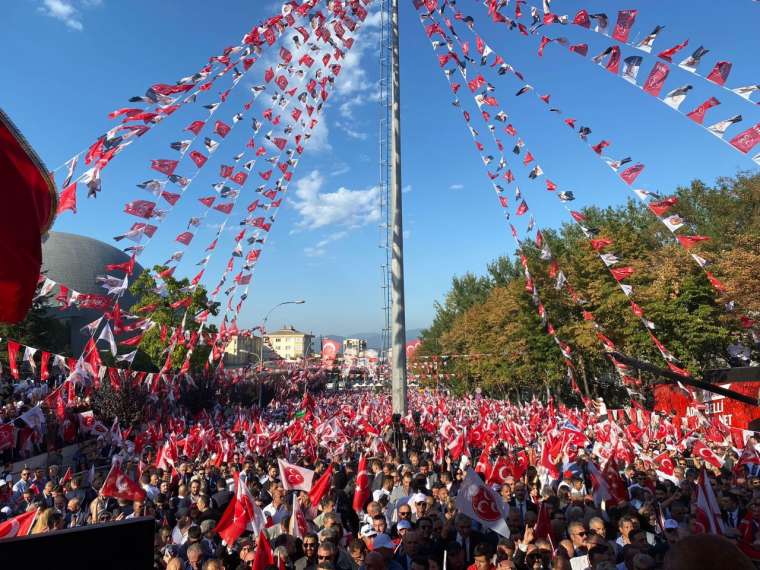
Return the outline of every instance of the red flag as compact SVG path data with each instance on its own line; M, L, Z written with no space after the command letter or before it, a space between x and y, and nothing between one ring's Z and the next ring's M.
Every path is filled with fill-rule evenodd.
M622 179L629 185L633 184L633 183L643 170L645 167L644 165L639 163L627 169L620 174L621 179Z
M742 153L746 154L760 142L760 122L754 126L740 133L732 139L729 143Z
M230 131L231 127L223 122L224 121L217 120L215 124L214 131L222 137L225 138Z
M78 183L74 182L63 190L58 197L58 206L57 213L58 215L65 211L70 210L76 214L77 210L77 199L76 192Z
M353 499L353 509L357 512L361 512L370 496L369 477L368 477L366 457L363 453L360 457L357 471L355 493Z
M667 65L660 62L656 62L648 77L642 87L644 91L655 97L658 97L669 73L669 69Z
M173 175L176 168L178 164L178 160L157 159L159 160L151 160L151 168L168 176Z
M34 521L39 510L31 510L0 523L0 540L21 536L26 536L30 534Z
M145 499L146 494L139 484L134 481L122 472L118 464L114 463L106 478L100 491L103 496L108 496L123 500L132 501L141 501Z
M317 481L313 483L311 490L309 492L309 497L312 505L318 505L324 495L329 491L331 484L331 480L333 472L333 466L331 464Z
M678 240L685 249L690 249L700 242L709 241L710 237L698 235L688 236L683 236L679 235L676 236Z
M677 203L678 199L675 197L670 197L659 201L648 204L649 209L658 216L662 216L669 211L669 209Z
M195 164L197 168L201 168L207 161L207 157L197 150L193 150L190 154L190 158Z
M618 16L614 32L612 37L624 43L628 41L629 32L634 24L637 14L637 10L622 10L618 12Z
M247 530L256 533L260 532L265 527L265 519L261 510L256 504L243 478L236 477L236 493L218 522L215 530L227 545L233 544L241 534Z
M720 104L719 100L714 97L711 97L693 110L687 113L687 117L699 124L704 124L704 117L707 110Z
M42 354L41 359L40 372L42 380L46 380L49 378L49 374L48 365L51 354L48 352L43 351Z
M673 47L663 51L658 54L658 57L668 62L672 62L672 56L674 55L688 45L688 39L683 42Z
M713 69L707 77L708 80L722 86L725 84L730 73L732 66L731 62L725 61L720 61L715 64Z
M519 216L524 214L528 211L528 207L525 201L523 200L519 205L515 213Z
M613 276L617 281L621 281L629 277L634 273L634 269L631 267L624 267L620 268L613 268L609 270Z
M264 570L269 566L274 565L274 558L272 549L270 544L263 529L259 531L253 560L251 565L252 570Z
M551 527L548 509L546 507L544 502L542 500L539 504L538 514L536 522L533 528L533 535L535 539L544 539L548 538L551 530Z
M696 519L700 522L707 533L723 535L723 530L720 508L709 480L706 476L706 472L702 468L696 487Z
M700 457L701 459L717 468L722 468L723 462L712 450L699 440L697 440L692 447L692 455Z
M204 121L197 120L192 122L189 126L184 129L191 132L197 136L200 132L204 125Z
M19 371L17 363L17 356L20 348L20 344L14 341L8 340L7 342L8 358L10 370L12 375L14 379L19 380Z
M659 471L665 475L670 477L674 475L675 465L673 459L668 452L663 452L663 453L654 458L653 461L657 466L657 471Z

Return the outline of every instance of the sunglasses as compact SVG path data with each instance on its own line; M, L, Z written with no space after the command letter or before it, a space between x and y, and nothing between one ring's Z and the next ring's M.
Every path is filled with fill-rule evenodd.
M399 516L405 517L407 516L411 516L411 512L406 512L407 511L403 512L399 512Z
M321 556L321 555L317 557L319 561L320 560L325 561L329 561L331 558L332 557L328 555L326 556Z

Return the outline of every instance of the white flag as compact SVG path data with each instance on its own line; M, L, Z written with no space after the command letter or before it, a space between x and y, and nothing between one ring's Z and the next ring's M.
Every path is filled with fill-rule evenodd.
M116 356L116 360L120 362L127 362L132 363L137 352L137 350L133 350L135 351L122 355L120 355Z
M107 341L109 343L111 352L114 357L117 352L117 348L115 339L112 332L111 327L107 321L96 342L103 340Z
M314 473L312 470L292 464L282 459L278 459L278 463L280 472L280 476L283 486L286 491L295 490L302 490L307 492L311 490Z
M708 131L709 131L718 137L722 139L727 129L733 125L742 121L742 115L736 115L732 117L714 124L707 127Z
M456 506L459 511L482 525L507 538L511 537L506 521L508 507L503 504L500 496L487 486L473 470L469 468L458 492L456 498Z

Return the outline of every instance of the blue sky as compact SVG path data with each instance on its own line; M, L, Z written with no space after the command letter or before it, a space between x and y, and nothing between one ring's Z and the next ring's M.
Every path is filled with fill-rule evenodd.
M170 83L197 70L210 56L235 43L259 20L279 10L268 1L15 0L6 4L0 48L7 56L0 104L9 113L51 169L61 164L114 124L106 115L157 82ZM301 163L258 267L240 322L245 327L258 323L270 307L283 300L304 298L307 304L277 309L269 327L287 323L318 333L345 334L377 330L382 326L378 216L376 207L378 175L377 27L369 24L361 32L324 119ZM483 272L488 261L514 250L505 222L460 115L451 107L447 85L410 2L401 2L402 133L408 329L429 325L435 300L443 297L453 275L468 271ZM459 7L476 18L476 25L490 45L526 74L539 93L552 92L552 103L595 130L593 137L613 140L612 155L632 157L648 166L636 185L664 192L698 177L708 181L755 165L673 111L586 60L550 44L541 60L535 55L540 36L526 38L488 24L480 1L460 0ZM705 2L553 1L555 12L574 14L580 6L614 15L618 9L639 7L633 38L647 34L658 23L666 26L655 44L655 52L690 38L684 57L700 44L712 49L699 68L706 74L718 58L734 62L729 87L760 82L755 55L760 52L760 37L756 32L760 5L746 0L725 3ZM577 206L619 204L631 195L613 173L533 97L512 97L519 85L513 77L497 77L497 95L551 180L579 195ZM62 214L53 229L89 235L109 242L135 220L121 212L126 201L151 198L134 184L152 177L147 165L151 158L173 158L167 144L182 137L179 132L199 111L183 110L117 157L104 173L103 190L97 200L80 199L78 214ZM714 94L723 104L708 116L707 125L737 113L744 114L743 129L758 121L760 111L734 96L677 70L672 72L666 90L688 82L696 87L682 108L689 109ZM191 213L190 202L211 192L207 182L200 182L164 223L140 261L145 265L164 261L176 248L172 241ZM540 225L554 227L568 220L555 199L540 184L520 184ZM610 43L576 27L553 27L547 33L589 43L592 56ZM199 235L177 271L192 278L207 239ZM207 271L212 288L229 254L229 246L216 254ZM232 99L228 111L220 110L219 118L228 119L236 111ZM646 77L653 59L642 65L640 76ZM238 152L231 141L225 156Z

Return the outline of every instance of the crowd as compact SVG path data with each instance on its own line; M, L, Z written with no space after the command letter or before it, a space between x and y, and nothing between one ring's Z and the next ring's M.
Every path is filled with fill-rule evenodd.
M263 412L220 404L196 414L176 407L169 415L146 418L140 425L113 427L94 437L89 457L78 457L76 465L51 464L4 474L0 480L0 537L12 527L33 534L139 517L155 519L155 569L358 570L654 569L659 568L751 568L760 558L760 458L754 433L732 429L697 412L693 417L665 417L636 407L608 411L600 400L581 410L537 401L519 404L480 398L457 399L438 392L412 393L408 417L393 416L387 396L351 391L274 400Z

